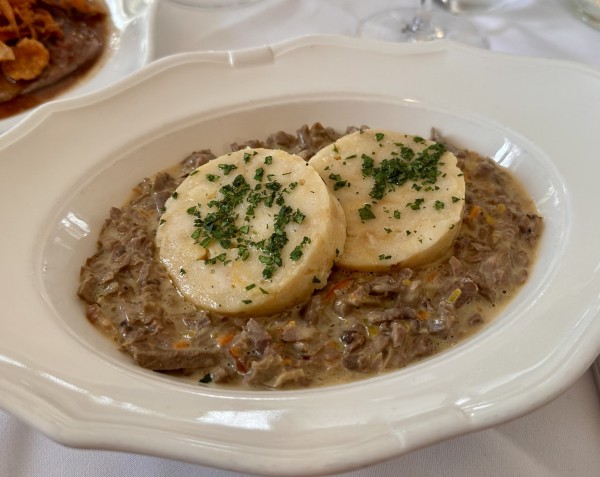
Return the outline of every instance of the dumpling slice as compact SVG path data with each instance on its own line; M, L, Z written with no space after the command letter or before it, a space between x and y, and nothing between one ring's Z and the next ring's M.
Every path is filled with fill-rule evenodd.
M298 156L278 150L248 148L219 157L198 168L183 181L166 204L166 210L161 218L156 239L161 260L181 293L199 307L227 315L272 314L305 301L315 289L323 287L338 255L343 251L346 234L346 224L342 208L316 171Z
M384 271L397 266L414 266L437 259L449 249L458 230L464 205L465 183L463 175L457 164L457 158L442 145L419 137L380 129L366 129L347 135L319 151L309 162L319 173L344 210L347 224L347 238L344 250L337 262L337 266L362 271Z

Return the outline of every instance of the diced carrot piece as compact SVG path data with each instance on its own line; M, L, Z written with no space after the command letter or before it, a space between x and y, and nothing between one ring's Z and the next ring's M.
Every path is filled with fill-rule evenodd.
M333 285L332 286L327 292L325 296L326 301L331 299L334 295L336 290L338 290L344 288L348 286L352 283L352 279L345 279L347 280L342 280L339 282Z

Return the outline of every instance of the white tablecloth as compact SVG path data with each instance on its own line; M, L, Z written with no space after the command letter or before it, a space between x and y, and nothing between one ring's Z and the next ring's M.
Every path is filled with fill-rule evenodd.
M494 476L563 477L567 476L596 477L600 475L600 398L592 373L588 372L561 396L540 409L522 418L491 429L452 439L380 464L341 475L357 477L401 476ZM197 11L163 0L158 7L155 35L156 58L183 51L246 48L313 33L353 35L360 20L380 10L396 5L414 5L418 0L265 0L242 8L207 11ZM113 452L66 448L52 441L4 411L0 411L0 477L122 477L186 476L241 477L240 474L160 458ZM570 11L567 0L515 0L507 5L486 13L466 15L489 40L492 50L513 54L576 61L600 68L600 32L577 20Z

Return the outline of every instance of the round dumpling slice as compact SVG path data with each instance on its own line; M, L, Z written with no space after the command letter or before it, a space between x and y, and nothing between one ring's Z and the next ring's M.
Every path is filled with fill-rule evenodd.
M457 158L442 145L416 136L376 129L366 129L347 135L319 151L309 162L320 174L330 190L339 200L344 210L347 223L347 238L344 251L336 262L339 267L363 271L384 271L396 266L414 266L434 260L448 251L458 230L464 205L465 184L463 175L457 164Z
M315 289L323 287L337 257L343 250L346 233L345 219L342 208L316 171L298 156L278 150L248 148L219 157L198 168L183 181L166 203L166 209L160 220L156 240L161 260L181 293L197 306L223 314L244 316L275 313L305 301Z

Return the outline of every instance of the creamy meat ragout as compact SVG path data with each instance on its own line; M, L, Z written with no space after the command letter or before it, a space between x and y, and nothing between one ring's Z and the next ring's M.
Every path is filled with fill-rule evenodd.
M510 172L472 151L453 149L465 179L464 212L453 244L442 258L414 268L394 268L386 273L349 271L334 267L326 285L301 304L275 314L264 316L227 316L199 309L186 300L173 284L158 256L155 238L164 205L180 183L199 166L214 158L211 151L199 150L174 167L142 180L127 203L110 211L99 238L97 251L82 268L78 295L86 303L86 317L142 367L192 380L206 386L231 386L255 389L288 389L320 386L354 381L398 369L452 347L481 330L518 291L531 272L544 223L530 197ZM234 151L245 147L281 149L307 159L345 134L317 124L301 127L294 135L279 131L263 140L231 145Z

